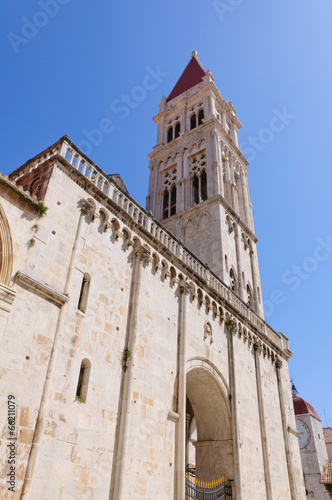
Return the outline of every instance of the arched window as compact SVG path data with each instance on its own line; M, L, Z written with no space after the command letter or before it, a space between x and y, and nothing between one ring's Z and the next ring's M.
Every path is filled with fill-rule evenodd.
M198 115L198 125L201 125L203 123L204 115L204 110L202 109L200 109Z
M180 122L178 122L177 124L176 122L175 129L175 139L179 137L180 135Z
M195 205L199 203L199 181L197 176L195 175L194 174L192 181L192 190L193 204Z
M233 269L231 269L230 272L230 286L231 290L235 292L236 290L236 279L235 274Z
M163 218L167 218L168 217L169 207L169 194L167 188L164 192L163 201Z
M190 129L192 129L196 128L197 123L196 122L196 114L193 114L190 118Z
M76 393L76 400L83 402L86 402L87 396L88 386L91 366L91 362L86 358L82 360L79 375Z
M177 186L173 185L171 191L171 197L170 214L171 216L175 214L176 214L176 187Z
M201 201L206 201L207 199L207 178L205 170L203 170L201 174Z
M80 295L78 303L78 309L84 313L86 312L88 298L91 279L90 275L86 272L83 276Z
M173 127L170 127L168 130L167 138L167 142L169 142L173 140Z
M247 305L251 307L253 304L252 297L252 293L249 285L247 285L247 290L246 288L247 294Z

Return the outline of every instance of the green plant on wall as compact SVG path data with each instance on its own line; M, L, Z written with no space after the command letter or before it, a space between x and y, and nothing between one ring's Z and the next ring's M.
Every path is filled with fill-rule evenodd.
M43 201L39 201L41 202L38 202L38 217L41 218L45 216L48 209L47 205L46 207Z
M123 367L125 371L127 368L127 362L130 358L131 356L131 352L127 349L125 349L122 353L122 357Z
M35 246L36 240L33 238L31 238L27 243L28 248L33 248L31 247Z

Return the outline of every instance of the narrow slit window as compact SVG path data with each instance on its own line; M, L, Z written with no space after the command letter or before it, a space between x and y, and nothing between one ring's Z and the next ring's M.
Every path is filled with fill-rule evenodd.
M207 199L207 178L205 170L203 170L201 176L201 201L206 201Z
M192 188L193 200L193 204L195 205L199 203L199 181L197 176L195 174L192 181Z
M174 184L171 190L171 202L170 211L170 215L175 215L176 213L176 187Z
M198 115L198 125L201 125L203 123L204 115L204 110L202 109L200 109Z
M83 402L86 402L90 373L91 365L90 361L87 359L83 359L81 363L76 393L76 400Z
M231 290L235 292L236 290L236 279L235 274L232 268L230 271L230 286Z
M168 217L169 205L169 195L168 190L166 190L164 191L163 204L163 218L167 218Z
M248 306L252 306L252 295L249 285L247 285L247 302Z
M167 142L171 142L173 139L173 128L171 127L168 129Z
M192 129L196 128L197 123L196 122L196 114L193 114L190 119L190 128Z
M179 137L180 135L180 123L178 123L180 122L176 123L175 128L175 139Z
M86 272L83 277L80 295L78 305L78 309L83 312L85 313L86 311L88 299L90 285L91 279L90 275Z

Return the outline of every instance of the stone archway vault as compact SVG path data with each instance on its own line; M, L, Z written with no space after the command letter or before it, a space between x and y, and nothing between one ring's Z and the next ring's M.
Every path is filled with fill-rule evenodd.
M209 481L219 479L221 476L234 477L234 467L230 411L229 404L226 396L221 388L221 383L207 367L197 366L189 369L186 378L186 387L187 395L195 417L197 430L197 440L194 444L196 451L196 474L198 479Z

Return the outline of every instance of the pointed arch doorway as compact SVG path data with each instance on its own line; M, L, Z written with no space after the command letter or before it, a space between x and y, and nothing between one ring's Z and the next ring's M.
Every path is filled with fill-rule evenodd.
M234 478L234 466L230 411L226 395L211 370L201 366L196 366L188 370L186 379L187 401L186 411L187 415L186 458L186 468L194 472L198 480L205 481L215 481L223 477Z

